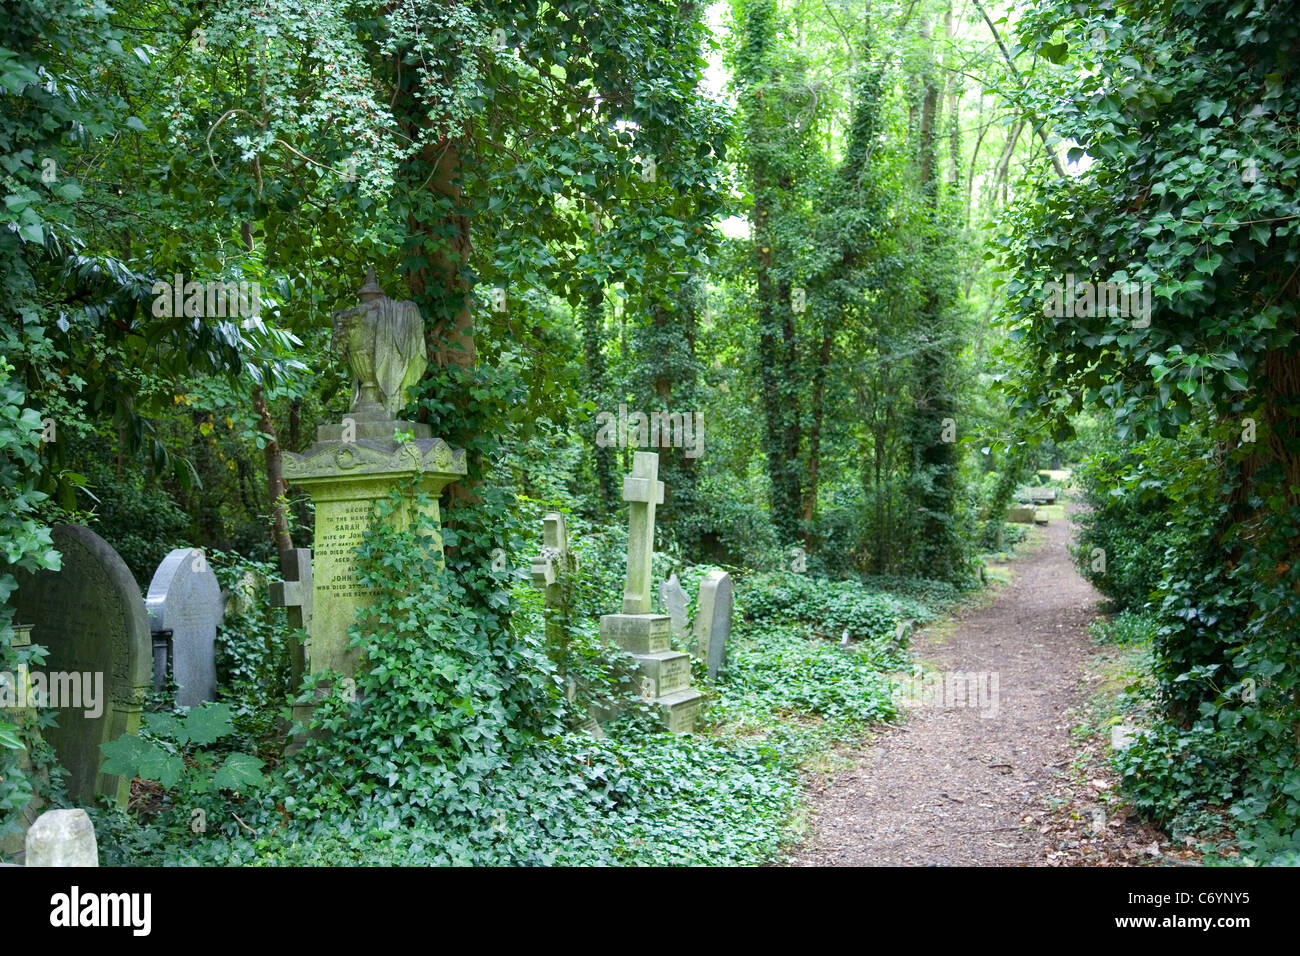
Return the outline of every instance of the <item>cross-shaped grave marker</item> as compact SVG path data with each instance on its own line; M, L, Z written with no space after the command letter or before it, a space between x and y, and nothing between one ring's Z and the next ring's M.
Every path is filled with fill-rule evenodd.
M532 559L531 568L532 584L544 590L546 609L546 633L548 645L559 658L558 663L563 661L563 649L567 642L567 634L572 602L573 577L577 564L575 555L569 549L565 519L561 512L548 512L543 519L543 546L540 554Z
M280 565L284 580L270 583L270 598L272 606L287 607L289 627L306 631L310 636L313 608L312 552L310 548L296 548L280 552ZM292 636L290 648L292 690L296 694L305 672L306 655L296 636Z
M656 505L664 502L664 483L657 480L658 454L651 452L635 452L632 474L624 478L622 498L630 503L627 574L622 614L649 614L652 609L652 564Z
M310 629L313 601L313 592L311 548L296 548L280 552L280 565L284 580L270 583L270 595L272 606L287 607L290 626L306 630Z
M652 567L655 507L664 501L664 484L657 479L658 453L638 451L634 457L632 474L624 479L623 497L630 505L627 573L622 613L601 616L600 629L603 638L619 646L636 659L641 675L641 695L662 707L670 731L692 731L696 716L703 702L703 695L690 686L690 659L688 654L670 648L671 617L652 613Z

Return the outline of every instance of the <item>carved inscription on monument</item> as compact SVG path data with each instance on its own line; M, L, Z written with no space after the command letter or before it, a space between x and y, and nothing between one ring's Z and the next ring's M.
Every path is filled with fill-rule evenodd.
M317 526L321 532L315 543L314 557L319 569L315 587L318 593L323 591L334 597L366 597L376 594L377 590L359 586L357 579L357 551L372 520L372 503L369 499L318 504Z

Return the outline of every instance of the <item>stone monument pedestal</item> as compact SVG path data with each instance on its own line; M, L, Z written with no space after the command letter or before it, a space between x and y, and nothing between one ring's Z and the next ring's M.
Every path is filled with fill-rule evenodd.
M600 618L600 631L602 638L617 645L636 659L643 678L649 681L647 699L652 700L663 712L669 730L675 733L690 732L704 703L704 695L690 686L691 672L690 657L687 653L670 650L671 619L668 615L648 614L607 614Z
M304 454L284 454L283 475L286 483L302 487L311 495L315 508L311 617L302 667L308 675L331 669L348 678L357 672L359 650L348 646L348 630L359 608L370 604L376 593L357 582L357 550L371 522L375 503L416 476L416 491L427 492L430 499L422 511L440 526L438 495L446 485L466 474L465 454L432 437L428 425L367 415L363 407L341 425L320 425L317 440ZM386 519L396 525L415 520L413 497ZM310 714L310 706L297 705L294 717L303 720ZM393 435L403 432L414 433L414 439L399 443ZM442 555L441 535L431 532L432 544Z

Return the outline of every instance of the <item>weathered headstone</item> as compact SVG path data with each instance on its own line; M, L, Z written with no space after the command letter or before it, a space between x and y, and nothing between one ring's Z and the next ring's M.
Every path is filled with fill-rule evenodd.
M734 586L730 575L720 570L709 571L701 583L694 628L696 656L705 661L709 680L714 680L725 659L725 646L729 637L734 603Z
M630 505L627 572L622 613L603 615L600 621L600 634L636 658L643 677L642 695L654 700L664 712L669 730L673 732L690 732L703 702L703 695L690 686L690 656L670 649L671 617L651 612L651 564L653 545L655 505L663 501L665 485L657 479L658 455L652 452L636 452L632 475L624 479L623 497Z
M30 641L48 649L43 672L60 683L60 706L80 696L82 706L61 706L57 709L58 726L44 731L61 764L68 771L67 792L74 801L93 805L97 794L108 794L120 808L127 804L130 780L99 771L104 759L99 745L138 731L144 699L152 687L152 653L147 611L133 576L117 552L90 529L76 525L57 525L52 532L53 543L63 556L60 571L18 572L19 584L16 603L16 621L33 625Z
M543 519L543 548L531 561L531 580L534 586L543 589L545 596L546 631L548 650L559 661L563 661L568 637L567 630L572 609L572 592L576 567L576 557L569 548L567 530L563 512L548 512Z
M300 486L312 496L315 510L308 639L303 655L306 674L334 670L349 678L357 672L360 650L349 646L347 633L359 609L371 605L377 594L358 583L357 551L370 524L376 502L387 497L395 487L411 483L426 496L425 512L436 528L440 526L438 495L445 486L466 473L465 454L432 437L429 425L395 418L407 401L407 389L418 381L427 363L422 320L414 302L396 302L384 294L371 271L358 294L362 305L334 313L334 347L353 373L353 400L342 424L318 426L316 442L304 453L284 455L283 476L288 484ZM386 519L395 525L412 525L417 518L415 498L410 497ZM441 534L434 531L430 543L442 555ZM298 706L294 716L304 720L309 708ZM299 594L294 606L305 607ZM409 437L398 441L398 432Z
M686 636L687 628L687 596L675 573L666 581L660 583L660 598L663 609L670 617L672 624L672 633L678 637Z
M156 570L146 595L146 607L152 632L171 630L172 670L177 689L176 703L184 707L192 707L216 698L215 638L223 613L220 585L201 550L192 548L171 550ZM160 676L155 670L155 687Z
M295 631L311 631L313 600L312 553L310 548L296 548L280 553L280 565L284 580L270 583L269 591L271 605L279 607L286 607L289 627L294 630L289 639L290 643L289 651L291 674L291 687L296 694L305 672L305 650Z
M26 836L24 864L28 867L95 867L99 866L97 844L92 822L84 809L48 810L34 822Z
M1008 508L1005 521L1013 523L1033 523L1036 518L1036 508L1032 506L1016 506Z
M224 609L223 616L227 621L235 616L248 613L253 610L267 588L267 581L263 576L250 570L243 573L238 581L229 592L223 592Z

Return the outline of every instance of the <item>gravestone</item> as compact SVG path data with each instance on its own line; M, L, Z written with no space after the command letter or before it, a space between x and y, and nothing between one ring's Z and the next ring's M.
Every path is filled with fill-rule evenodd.
M295 548L280 553L280 565L284 580L270 583L269 591L270 603L274 606L287 608L288 623L291 629L289 640L290 673L291 689L296 695L305 672L304 648L298 635L299 631L310 631L312 619L313 597L313 588L311 548Z
M358 669L360 650L349 646L348 631L359 610L373 603L377 593L358 584L358 549L371 523L375 503L388 497L394 488L414 484L413 492L424 492L428 502L420 507L436 529L441 526L438 496L445 486L466 474L465 453L432 436L429 425L395 418L407 402L407 390L419 380L427 364L423 321L414 303L394 301L377 285L372 268L358 294L361 305L334 313L333 347L352 373L353 398L343 422L318 426L316 442L302 454L285 453L283 461L283 480L308 491L316 510L310 571L311 599L302 667L308 675L331 669L350 679ZM396 526L411 526L418 517L413 494L385 520ZM439 531L432 532L430 543L441 559L443 542ZM295 718L305 719L311 708L295 705ZM304 607L304 595L280 596Z
M98 867L98 850L93 824L84 809L46 811L34 822L26 835L24 864L28 867Z
M668 580L660 584L660 598L663 609L669 616L671 620L672 632L676 637L684 637L687 632L687 596L674 572Z
M603 615L600 620L601 637L618 645L636 659L643 678L642 696L655 702L662 709L671 732L690 732L703 702L703 695L690 686L690 656L670 649L671 618L651 611L651 564L653 545L655 506L664 500L664 484L657 479L658 455L652 452L635 452L632 475L624 479L623 498L630 503L628 558L622 613Z
M177 689L176 704L185 707L193 707L216 698L215 642L217 628L224 614L219 582L200 549L184 548L171 551L156 570L145 598L151 632L171 630L172 670ZM162 676L155 671L155 687Z
M1013 523L1033 523L1036 518L1036 508L1032 506L1017 506L1008 508L1005 521Z
M133 576L117 552L92 530L78 525L59 525L52 530L53 545L63 554L60 571L17 572L16 621L32 625L31 642L49 650L43 666L45 675L62 679L66 690L82 687L83 703L99 692L98 713L85 707L58 707L58 726L42 731L67 772L68 797L80 803L93 805L97 794L107 794L123 809L127 802L130 780L99 771L104 759L99 745L138 731L144 699L152 687L152 653L147 611Z
M530 568L532 584L545 592L545 623L548 651L558 664L564 662L572 607L572 593L577 565L576 557L569 548L567 530L564 515L560 512L548 512L543 519L543 545L540 554L532 559Z
M730 575L720 570L709 571L701 583L694 627L696 656L706 662L709 681L716 679L717 674L725 660L725 646L729 637L734 603L734 586Z
M267 581L263 576L250 570L243 573L239 580L229 592L223 592L224 609L222 618L227 621L237 616L251 612L259 601L267 586Z
M1112 725L1111 732L1111 750L1120 751L1125 750L1137 739L1139 732L1134 725Z

